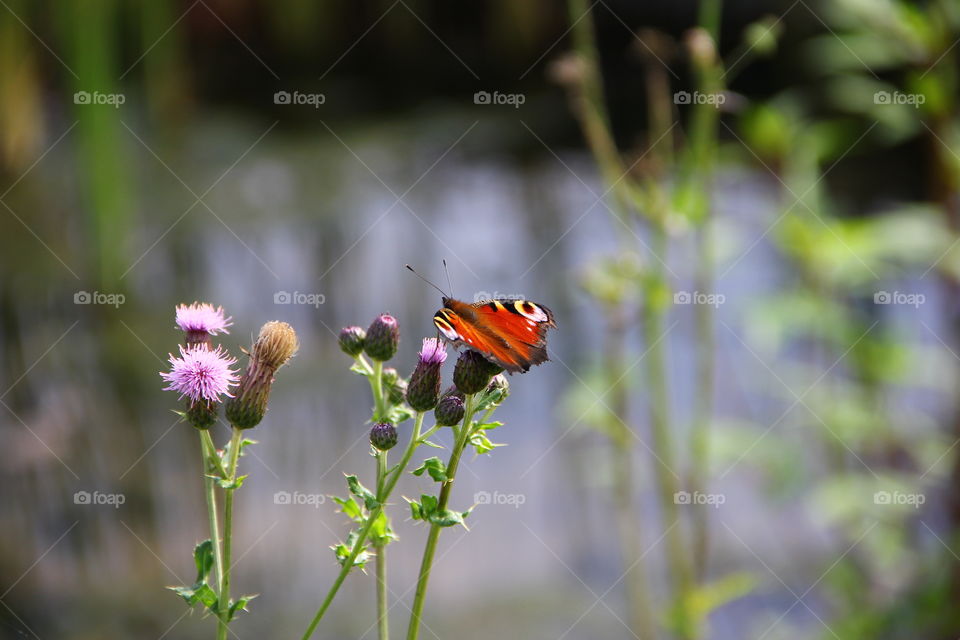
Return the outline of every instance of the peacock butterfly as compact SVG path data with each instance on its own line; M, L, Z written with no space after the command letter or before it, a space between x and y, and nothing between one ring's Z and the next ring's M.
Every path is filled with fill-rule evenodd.
M525 300L501 298L470 303L457 300L444 294L442 298L443 307L434 314L433 322L444 338L456 346L463 345L480 353L490 361L510 372L527 372L530 367L547 361L547 331L557 326L552 312L545 306ZM408 264L408 269L416 273ZM439 290L434 284L424 280Z

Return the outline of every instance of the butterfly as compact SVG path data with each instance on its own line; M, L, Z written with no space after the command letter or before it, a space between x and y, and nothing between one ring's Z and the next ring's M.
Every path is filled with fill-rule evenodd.
M553 313L545 306L525 300L507 299L497 299L481 301L471 304L445 296L442 299L443 306L433 317L434 324L445 338L456 345L462 344L480 353L490 361L510 372L527 372L532 365L538 365L548 360L546 347L547 331L551 328L556 328Z

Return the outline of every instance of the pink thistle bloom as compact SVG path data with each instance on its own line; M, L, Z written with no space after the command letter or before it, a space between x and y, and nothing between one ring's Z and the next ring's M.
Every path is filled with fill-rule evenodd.
M160 372L161 377L170 384L165 389L179 392L182 398L186 396L194 402L205 400L211 402L219 402L222 395L233 397L229 392L231 386L236 385L239 379L236 371L229 367L238 361L231 357L219 347L214 351L203 345L185 348L180 346L181 358L170 354L171 372Z
M215 308L209 303L195 302L189 305L181 304L176 307L176 324L183 331L189 333L206 333L212 336L221 333L229 333L226 328L233 325L231 317L226 317L222 307Z
M422 348L419 354L420 361L426 364L435 364L440 365L444 363L447 357L446 349L444 344L440 339L434 338L423 338Z

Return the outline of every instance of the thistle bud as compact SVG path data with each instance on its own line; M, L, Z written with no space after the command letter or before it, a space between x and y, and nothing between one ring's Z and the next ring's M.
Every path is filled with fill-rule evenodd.
M271 368L275 371L288 362L291 357L295 354L299 347L296 333L290 325L284 322L272 321L265 324L261 329L258 337L253 347L253 358L259 360L266 366Z
M383 369L382 378L383 387L386 391L390 405L398 405L404 401L408 385L407 381L399 376L396 369L388 367Z
M496 394L496 397L492 399L493 403L498 405L509 396L510 392L509 383L506 377L501 372L493 377L487 387L486 392L491 395Z
M361 327L355 326L350 326L342 329L339 335L339 345L342 351L351 357L355 357L363 351L366 337L366 333Z
M273 321L265 324L252 348L248 365L240 380L239 387L234 397L225 403L226 417L232 425L242 429L252 428L260 423L266 413L269 395L276 371L292 357L299 347L295 331L286 323Z
M407 401L410 407L417 411L427 411L433 409L438 403L440 392L440 369L447 356L445 347L439 339L433 338L423 339L423 345L419 355L419 361L410 379L406 394Z
M389 423L377 423L371 428L370 435L370 441L373 446L381 451L387 451L396 445L398 440L397 431L395 426Z
M386 361L393 357L397 350L399 339L399 328L396 319L387 314L382 314L375 319L368 328L364 345L364 350L372 359L380 361Z
M194 427L200 430L207 430L217 422L217 411L219 403L212 402L200 399L202 400L188 402L188 408L185 414L187 421Z
M457 395L447 395L440 400L435 410L434 414L437 426L452 426L458 424L463 418L465 411L465 404L463 399Z
M485 389L492 376L502 371L500 367L488 361L484 356L473 350L467 350L462 352L455 366L453 376L454 384L463 394L471 394L479 392Z

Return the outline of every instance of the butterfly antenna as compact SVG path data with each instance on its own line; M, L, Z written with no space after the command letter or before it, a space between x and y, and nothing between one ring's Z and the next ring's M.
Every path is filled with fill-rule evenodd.
M442 262L448 283L448 287L451 292L453 291L452 285L448 268L445 258Z
M445 298L450 296L435 284L418 273L408 264L405 264L406 268L419 278L431 286L439 291Z

